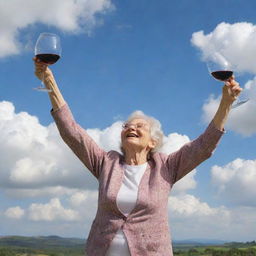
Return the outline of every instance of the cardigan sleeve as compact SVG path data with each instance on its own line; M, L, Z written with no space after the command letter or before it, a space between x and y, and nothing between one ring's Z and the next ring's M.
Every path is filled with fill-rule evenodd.
M51 113L54 119L58 129L61 136L64 141L81 161L98 180L101 172L102 163L106 152L101 149L93 140L82 127L79 126L74 119L72 114L67 104L66 104L55 110L51 110Z
M170 172L172 183L173 184L183 177L191 171L197 166L212 155L214 151L217 146L220 139L225 132L217 129L212 121L207 128L204 133L199 136L198 138L184 145L176 152L172 153L168 156L167 161L168 168Z

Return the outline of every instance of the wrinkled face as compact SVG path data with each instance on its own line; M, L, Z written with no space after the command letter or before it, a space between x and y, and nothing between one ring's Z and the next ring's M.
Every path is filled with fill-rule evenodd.
M123 127L121 134L122 147L124 151L131 149L137 148L138 149L145 149L149 151L153 148L154 148L155 144L154 140L151 137L150 129L150 125L145 119L141 119L139 117L138 119L134 119L129 122L124 124Z

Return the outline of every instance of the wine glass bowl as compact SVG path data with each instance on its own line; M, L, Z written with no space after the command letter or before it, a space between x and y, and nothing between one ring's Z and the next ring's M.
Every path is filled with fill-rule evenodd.
M215 70L217 71L212 71L211 74L216 80L225 81L226 81L233 76L233 71L229 70Z
M226 81L234 74L233 69L230 63L219 53L215 53L211 58L211 59L207 61L207 66L209 73L217 80L222 81Z
M61 56L61 50L62 52L61 46L60 39L58 35L51 33L47 33L45 32L40 34L36 42L35 47L34 53L36 58L37 59L41 62L42 62L48 65L51 65L57 62ZM42 85L34 89L48 92L52 90L50 90L44 87L44 77L42 77Z
M207 61L207 66L208 70L212 77L219 81L220 81L224 82L229 80L234 74L234 70L237 69L231 65L224 56L223 57L220 53L216 53L212 55L211 59ZM237 99L234 103L233 102L232 109L237 107L245 103L250 99L247 98L242 100L241 99Z

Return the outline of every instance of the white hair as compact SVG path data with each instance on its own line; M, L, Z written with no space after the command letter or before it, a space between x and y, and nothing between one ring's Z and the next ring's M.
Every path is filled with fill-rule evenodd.
M130 122L135 119L143 119L149 123L150 127L151 138L156 142L156 146L152 150L152 152L155 152L159 150L163 144L163 136L164 136L163 132L161 128L161 124L158 120L153 117L149 116L145 114L141 111L135 111L128 117L127 122Z

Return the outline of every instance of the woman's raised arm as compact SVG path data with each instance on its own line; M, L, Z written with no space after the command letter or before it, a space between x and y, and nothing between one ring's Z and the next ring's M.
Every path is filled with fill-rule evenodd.
M43 77L44 79L44 83L46 87L46 88L51 90L51 92L49 92L49 96L52 104L53 110L56 110L65 105L65 101L60 91L54 78L53 74L49 68L47 64L44 63L39 61L38 59L34 58L35 68L35 74L41 81Z
M225 84L223 87L222 92L222 96L220 104L218 109L213 119L213 122L217 129L222 130L224 129L224 125L226 121L232 105L240 93L241 93L242 89L239 85L239 83L235 81L234 77L231 77Z
M40 62L36 59L34 59L35 65L35 74L41 81L44 76L44 83L47 89L50 89L49 95L52 105L53 109L52 114L61 136L64 141L82 162L91 172L96 178L99 178L101 171L101 166L105 155L105 151L100 148L87 133L86 130L81 127L76 122L57 85L53 75L51 71L46 64Z
M232 76L226 83L223 88L222 93L222 98L218 109L212 121L209 125L205 132L196 139L186 144L179 150L169 155L167 162L170 170L176 170L171 173L173 184L180 179L197 166L202 162L211 156L215 149L221 137L224 132L224 125L226 121L233 102L234 102L242 90L239 85Z

